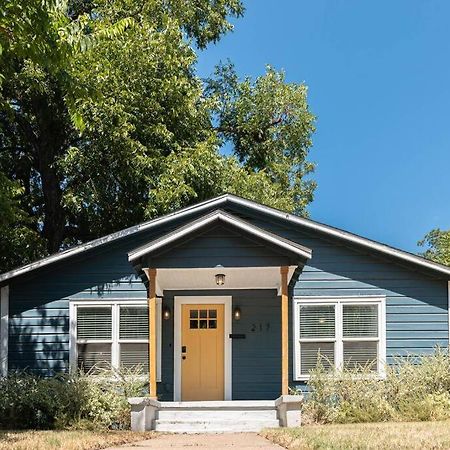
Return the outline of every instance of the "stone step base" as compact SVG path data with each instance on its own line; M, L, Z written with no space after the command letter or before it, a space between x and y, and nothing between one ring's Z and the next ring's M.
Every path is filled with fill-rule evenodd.
M227 409L223 410L219 409L213 410L199 410L195 409L191 410L176 410L164 408L158 411L157 416L159 420L170 421L184 420L201 421L230 420L262 420L277 420L277 412L275 409L269 410L235 410Z
M264 428L284 426L299 426L301 419L300 409L303 397L294 395L284 395L275 400L265 401L260 400L250 401L212 401L190 402L160 402L156 399L141 397L128 399L131 406L131 422L132 430L137 431L153 430L167 432L189 433L222 432L241 432L250 431L257 432Z
M206 421L184 420L161 420L159 419L155 421L155 431L178 433L210 433L233 432L258 432L265 428L275 428L279 427L279 420L212 420Z

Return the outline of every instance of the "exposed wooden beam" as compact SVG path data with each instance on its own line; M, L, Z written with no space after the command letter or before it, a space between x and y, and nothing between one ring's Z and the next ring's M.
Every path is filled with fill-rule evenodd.
M282 348L282 387L281 391L282 395L287 395L289 387L288 368L288 325L289 321L288 316L288 276L289 266L283 266L280 268L281 280L281 324L282 334L281 338Z
M156 315L156 276L157 272L156 269L148 269L147 275L149 280L149 296L148 300L149 322L149 396L152 398L157 399L157 386L156 381L157 377L156 366L157 362L156 329L157 320Z

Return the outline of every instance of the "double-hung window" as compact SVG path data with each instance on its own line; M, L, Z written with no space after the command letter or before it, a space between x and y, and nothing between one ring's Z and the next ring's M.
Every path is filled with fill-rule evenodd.
M324 369L337 368L358 368L365 367L382 375L385 358L385 298L310 298L294 298L294 342L295 380L304 380L309 378L309 372L320 364Z
M95 372L103 368L117 368L134 369L138 367L146 374L149 370L149 317L147 301L117 301L85 302L81 301L71 303L71 367L81 369L86 372ZM157 327L156 331L157 339L157 373L158 379L160 372L161 340L161 307L159 299L157 305Z

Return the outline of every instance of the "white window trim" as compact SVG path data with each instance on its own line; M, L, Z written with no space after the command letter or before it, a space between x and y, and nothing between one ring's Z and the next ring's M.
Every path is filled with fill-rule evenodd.
M379 308L378 322L379 334L379 338L345 338L345 341L379 341L378 356L378 374L381 378L385 377L386 351L386 296L347 296L343 297L325 296L298 296L293 298L293 333L294 337L293 356L294 381L307 381L310 377L309 375L301 374L300 361L300 354L299 317L299 306L303 304L322 305L328 305L332 304L336 305L335 315L336 325L335 338L311 339L312 343L317 341L330 342L334 341L338 343L335 347L335 367L342 367L343 361L343 350L342 325L341 321L343 304L377 304Z
M181 339L182 327L181 313L183 304L224 304L224 400L232 400L232 339L229 337L232 332L232 296L176 296L174 299L174 401L181 401L182 396L181 379Z
M8 350L9 328L9 285L3 286L0 290L0 377L6 377L8 372Z
M69 348L69 358L70 368L73 372L77 370L77 343L81 341L77 339L77 307L112 307L112 339L108 340L87 340L91 343L112 343L112 348L111 363L113 367L119 367L119 350L121 341L119 338L119 308L122 306L147 306L149 301L140 299L107 299L95 301L90 300L88 301L70 301L69 312L70 331ZM161 382L161 368L162 346L162 298L157 298L156 312L157 364L157 382ZM125 343L148 343L148 340L136 340L121 340Z

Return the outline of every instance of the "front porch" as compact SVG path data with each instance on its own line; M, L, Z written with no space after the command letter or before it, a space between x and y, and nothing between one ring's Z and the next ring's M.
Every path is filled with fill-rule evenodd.
M132 400L135 429L159 429L170 432L175 421L179 429L199 429L203 413L209 418L217 417L218 423L209 424L209 429L232 428L233 420L227 422L231 414L251 417L251 423L244 429L278 425L286 423L287 404L297 405L297 417L300 398L289 396L289 285L296 277L311 254L310 250L296 243L261 229L223 211L216 211L142 246L129 254L129 260L146 281L148 288L149 334L149 398ZM157 304L161 304L161 313L157 313ZM183 417L180 421L170 419Z

